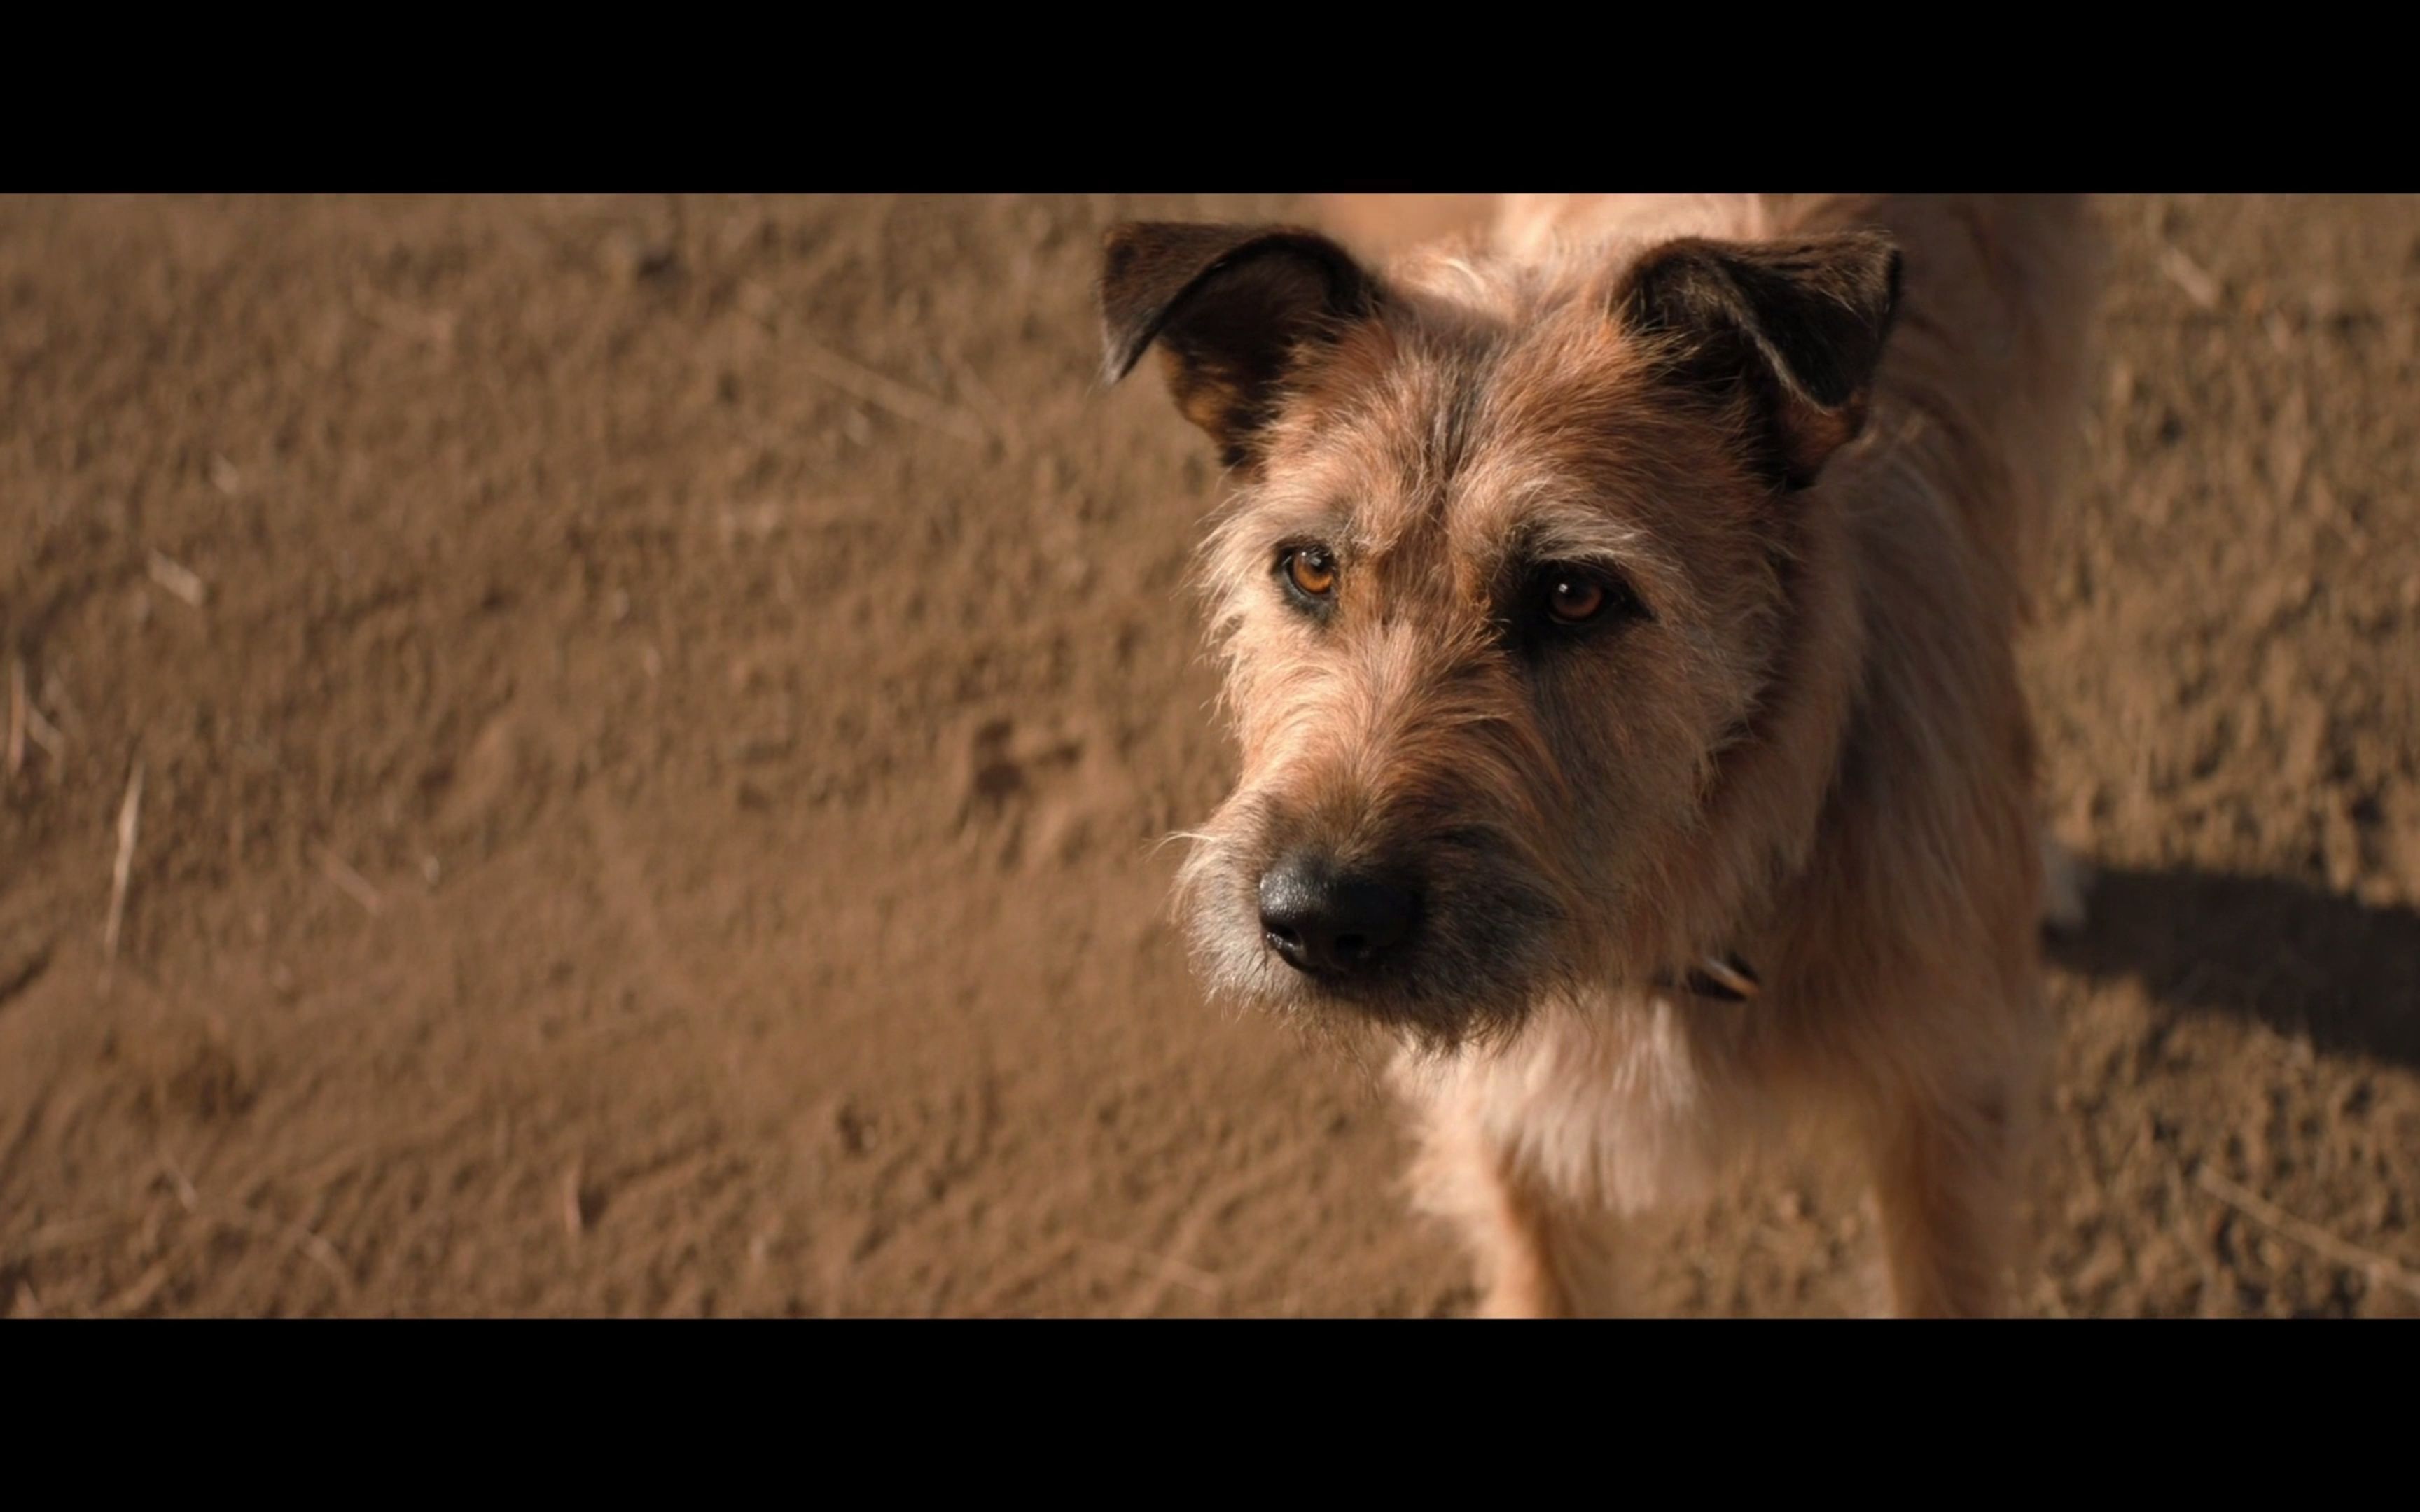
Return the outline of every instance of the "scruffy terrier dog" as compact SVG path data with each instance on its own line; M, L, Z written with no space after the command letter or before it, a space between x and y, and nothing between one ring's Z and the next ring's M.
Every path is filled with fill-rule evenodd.
M1979 196L1508 197L1490 233L1414 252L1376 273L1326 236L1294 228L1136 223L1109 234L1100 290L1112 381L1156 345L1180 409L1214 440L1238 490L1205 547L1205 576L1244 769L1182 870L1180 896L1204 975L1218 992L1324 1025L1373 1025L1402 1044L1396 1073L1423 1123L1422 1195L1475 1249L1489 1314L1615 1312L1621 1218L1698 1193L1780 1134L1809 1127L1848 1136L1869 1161L1895 1308L1909 1315L1985 1315L2004 1306L2019 1163L2047 1036L2037 974L2046 868L2033 797L2031 733L2012 655L2025 566L2075 426L2094 240L2081 202Z

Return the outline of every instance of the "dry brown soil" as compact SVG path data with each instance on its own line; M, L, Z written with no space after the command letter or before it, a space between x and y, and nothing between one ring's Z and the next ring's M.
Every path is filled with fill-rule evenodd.
M1166 833L1205 814L1231 771L1182 575L1217 481L1202 445L1148 382L1102 393L1087 288L1098 229L1125 213L1257 217L1280 201L9 198L0 212L0 683L23 668L28 733L0 793L0 1313L40 1314L1440 1314L1469 1302L1450 1242L1404 1215L1399 1121L1359 1072L1201 1003L1165 919ZM2085 482L2064 506L2028 668L2060 833L2107 870L2089 932L2057 954L2064 1041L2024 1304L2040 1314L2420 1313L2420 200L2110 201L2119 256ZM1866 1234L1852 1193L1811 1172L1652 1229L1647 1303L1681 1313L1834 1312L1866 1306ZM104 951L121 811L139 764L140 809L115 962Z

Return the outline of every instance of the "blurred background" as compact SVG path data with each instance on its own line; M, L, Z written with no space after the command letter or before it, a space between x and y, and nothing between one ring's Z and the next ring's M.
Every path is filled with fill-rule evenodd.
M1151 378L1104 393L1089 290L1099 231L1115 218L1290 218L1280 198L0 198L0 1314L1455 1314L1472 1295L1451 1240L1404 1211L1403 1129L1367 1072L1201 1004L1167 920L1168 833L1206 814L1233 770L1183 574L1217 471ZM2058 833L2103 872L2087 931L2054 952L2062 1042L2022 1304L2044 1315L2420 1314L2420 199L2175 198L2103 201L2117 253L2084 472L2058 522L2027 668ZM1854 1190L1811 1169L1648 1229L1644 1306L1683 1313L1861 1311L1870 1261Z

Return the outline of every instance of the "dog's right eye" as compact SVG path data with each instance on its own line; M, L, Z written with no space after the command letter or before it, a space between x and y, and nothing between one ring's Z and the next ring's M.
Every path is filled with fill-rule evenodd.
M1324 608L1332 598L1338 576L1336 563L1331 554L1322 547L1290 547L1280 553L1278 563L1279 574L1293 597L1307 608Z

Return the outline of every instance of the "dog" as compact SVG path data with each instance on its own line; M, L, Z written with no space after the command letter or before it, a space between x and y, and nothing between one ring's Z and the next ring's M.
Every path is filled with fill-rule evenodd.
M2075 438L2099 242L2081 198L1859 195L1505 196L1489 224L1371 264L1326 233L1302 227L1127 223L1107 233L1098 288L1109 383L1156 348L1176 407L1213 441L1234 489L1203 543L1201 574L1242 773L1179 869L1176 899L1208 989L1319 1027L1378 1033L1421 1132L1417 1193L1469 1243L1486 1316L1619 1314L1622 1221L1707 1193L1784 1138L1842 1141L1869 1168L1891 1310L1905 1316L1987 1316L2008 1309L2019 1189L2049 1041L2038 964L2045 913L2072 913L2073 878L2052 875L2035 798L2033 735L2011 647L2026 614L2024 585Z

